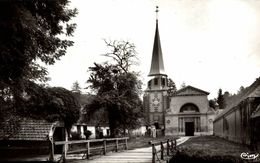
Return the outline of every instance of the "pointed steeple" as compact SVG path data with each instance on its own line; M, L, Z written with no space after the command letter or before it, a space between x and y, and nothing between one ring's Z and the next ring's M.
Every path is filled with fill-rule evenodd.
M163 59L161 46L159 33L158 24L158 6L156 6L156 27L154 41L152 57L150 72L149 72L148 76L154 76L161 75L168 76L165 73Z

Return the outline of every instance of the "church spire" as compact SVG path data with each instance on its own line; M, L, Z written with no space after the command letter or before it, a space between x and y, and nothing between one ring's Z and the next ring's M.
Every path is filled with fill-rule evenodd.
M152 57L150 72L149 72L148 76L152 76L163 75L168 76L165 73L163 60L161 46L159 33L158 24L158 15L159 9L158 11L158 6L156 6L156 27L154 41Z

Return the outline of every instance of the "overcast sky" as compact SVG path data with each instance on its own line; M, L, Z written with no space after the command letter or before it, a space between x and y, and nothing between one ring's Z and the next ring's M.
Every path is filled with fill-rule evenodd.
M100 55L108 52L103 39L120 40L124 40L129 41L135 44L140 63L137 69L141 72L144 83L143 89L146 89L147 76L150 69L153 42L155 31L155 6L159 5L159 27L165 70L169 77L173 79L179 89L182 82L209 92L210 92L209 98L213 98L217 96L217 92L219 88L232 93L236 93L240 86L250 86L260 74L260 0L154 0L72 0L71 6L78 8L79 14L72 20L77 23L77 28L72 39L75 43L74 46L69 48L66 55L54 65L48 67L51 80L49 83L52 86L60 86L70 89L74 81L78 81L82 87L86 87L86 82L89 76L87 69L95 62L101 63L109 58Z

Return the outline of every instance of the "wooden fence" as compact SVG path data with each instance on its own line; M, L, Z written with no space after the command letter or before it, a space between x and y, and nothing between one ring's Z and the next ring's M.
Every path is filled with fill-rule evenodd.
M85 154L81 157L83 158L85 157L85 158L89 159L91 155L94 155L94 153L102 154L106 155L106 154L108 150L113 151L113 150L117 152L119 151L120 147L123 149L127 150L128 149L127 140L130 138L126 137L122 137L124 138L111 138L103 139L83 140L63 141L57 141L52 144L51 152L50 156L50 160L53 161L54 156L55 152L55 146L61 146L63 147L62 158L65 163L67 155L72 154ZM74 149L73 147L74 145ZM75 147L76 145L76 149Z
M166 158L164 157L168 157L167 159L168 159L176 149L177 147L177 143L176 139L167 139L167 140L156 142L152 142L152 141L148 143L152 146L152 163L155 163L156 162L156 158L157 156L157 160L165 160ZM160 146L158 150L156 147L156 146ZM160 157L158 156L159 154L160 156Z

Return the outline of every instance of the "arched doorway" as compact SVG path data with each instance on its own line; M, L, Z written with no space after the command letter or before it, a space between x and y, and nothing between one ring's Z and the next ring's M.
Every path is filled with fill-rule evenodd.
M195 128L195 123L197 123L199 122L195 120L197 118L193 117L185 117L184 119L185 135L188 136L194 136ZM198 112L199 114L199 109L196 105L191 103L186 103L188 104L184 104L180 109L180 113L189 113L187 114L192 113L190 114ZM198 124L196 124L197 127Z
M155 129L160 129L160 126L158 122L156 122L154 123Z

